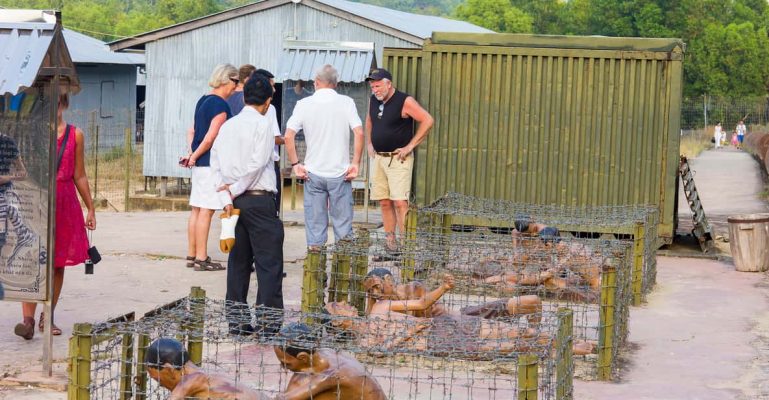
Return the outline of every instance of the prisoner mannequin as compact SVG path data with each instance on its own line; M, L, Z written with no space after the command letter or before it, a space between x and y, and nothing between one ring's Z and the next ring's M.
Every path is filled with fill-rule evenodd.
M376 268L368 273L363 282L368 298L366 314L371 314L374 307L382 307L378 312L391 311L400 311L417 317L428 318L444 316L450 313L438 302L427 307L427 302L423 302L424 309L416 308L404 311L399 310L383 309L395 304L389 300L424 300L428 292L421 282L415 281L405 284L395 285L391 272L384 268ZM523 314L530 314L528 320L530 324L539 324L542 307L540 296L528 295L490 302L477 306L466 307L461 310L461 314L486 318L494 318L502 316L513 316ZM453 276L447 274L443 280L449 279L453 282Z
M275 355L283 366L294 373L290 379L285 392L278 395L276 399L298 400L302 399L325 400L347 399L352 400L383 400L387 397L378 383L357 360L345 354L329 349L318 348L319 337L304 323L293 323L280 330L279 338L284 344L274 347Z
M531 328L522 330L511 324L499 321L490 321L479 317L469 316L454 317L448 315L431 318L419 318L400 312L390 312L424 307L423 302L434 302L453 286L453 281L447 281L440 287L426 296L424 300L380 301L379 304L390 303L390 305L374 307L366 320L357 320L357 310L344 302L333 302L326 305L326 309L331 315L349 318L333 319L332 324L341 329L355 333L358 344L363 347L391 351L396 349L439 356L457 356L467 359L489 359L501 354L525 351L544 345L550 341L547 335L541 334ZM576 356L594 353L595 343L587 341L574 341L573 351Z
M189 398L204 399L220 399L225 400L229 399L246 400L266 400L270 398L261 393L238 385L222 377L207 374L190 361L188 353L180 342L174 339L162 338L154 341L147 349L144 361L147 366L147 374L162 386L171 391L169 400L184 400Z

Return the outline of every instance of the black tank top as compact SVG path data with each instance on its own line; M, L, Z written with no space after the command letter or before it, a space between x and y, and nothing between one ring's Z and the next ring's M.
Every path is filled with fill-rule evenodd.
M406 100L409 96L405 93L396 90L390 99L385 103L382 111L381 118L379 117L380 111L379 107L382 103L372 95L370 100L369 115L372 122L372 143L376 152L390 152L407 145L413 137L414 120L410 117L402 118L402 111Z

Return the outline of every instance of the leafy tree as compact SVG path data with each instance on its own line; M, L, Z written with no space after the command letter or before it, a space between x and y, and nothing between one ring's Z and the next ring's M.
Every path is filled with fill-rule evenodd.
M497 32L518 33L530 33L533 29L533 18L521 10L511 5L510 0L468 0L467 2L458 6L455 10L454 15L458 18L489 29Z

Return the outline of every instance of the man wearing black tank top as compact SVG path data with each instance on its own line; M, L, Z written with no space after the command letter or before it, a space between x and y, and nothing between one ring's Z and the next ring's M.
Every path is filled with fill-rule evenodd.
M427 136L434 122L432 116L411 96L395 89L392 83L392 76L387 70L381 68L372 70L366 80L370 83L372 94L366 120L365 127L369 154L372 159L372 170L371 199L380 201L384 229L387 235L388 250L394 251L396 244L395 238L396 226L401 235L404 231L405 220L408 209L408 201L411 190L413 163L413 151ZM415 134L414 130L414 122L419 123Z

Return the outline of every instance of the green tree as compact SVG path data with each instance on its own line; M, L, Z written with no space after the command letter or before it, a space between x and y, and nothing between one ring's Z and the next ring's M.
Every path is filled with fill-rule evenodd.
M497 32L518 33L531 33L533 30L533 18L523 11L511 5L510 0L468 0L467 2L459 5L455 10L454 14L457 18L489 29Z

